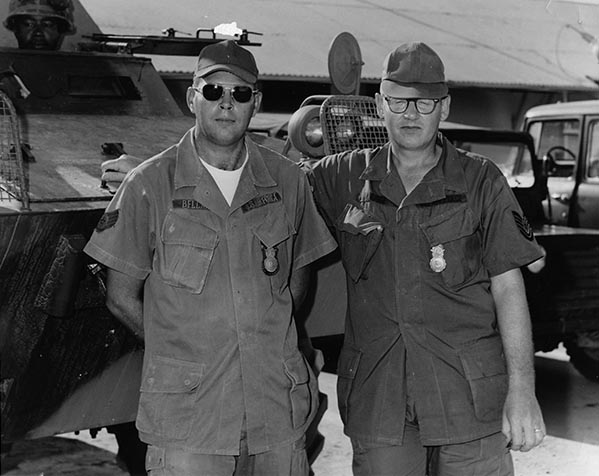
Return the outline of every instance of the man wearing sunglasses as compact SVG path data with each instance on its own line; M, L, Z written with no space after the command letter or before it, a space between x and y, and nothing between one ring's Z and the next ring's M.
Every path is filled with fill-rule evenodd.
M315 207L306 176L298 166L278 154L252 142L246 134L249 122L260 106L261 94L256 88L258 72L253 55L233 41L223 41L202 49L191 85L187 92L187 105L196 117L195 126L175 145L140 165L125 178L85 250L108 267L107 302L112 312L146 343L137 426L142 440L149 444L145 465L150 475L186 476L197 475L237 475L308 476L309 469L304 446L304 433L318 406L316 378L299 351L292 309L299 304L307 281L306 265L335 249L335 243Z
M439 124L449 116L450 99L441 58L424 43L407 43L387 55L376 103L391 140L381 148L348 152L322 159L311 171L315 199L325 220L335 231L348 281L348 310L344 343L338 366L338 396L341 416L354 449L353 466L354 475L435 476L508 476L514 473L509 449L527 451L541 442L546 431L534 391L533 352L530 321L520 269L543 255L520 208L500 170L490 160L455 149L439 132Z

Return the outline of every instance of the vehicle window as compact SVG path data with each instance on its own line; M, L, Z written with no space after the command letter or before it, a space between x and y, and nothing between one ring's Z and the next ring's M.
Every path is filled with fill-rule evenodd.
M570 177L574 175L575 166L577 162L577 155L580 148L580 121L577 119L570 119L566 120L538 121L530 123L528 131L533 137L537 151L539 157L551 156L552 161L549 175L557 177Z
M595 181L599 182L599 121L595 120L590 123L589 130L589 141L587 155L587 178L591 181L595 182Z
M511 188L524 188L533 187L535 180L531 154L529 149L525 144L517 143L478 143L467 141L463 141L455 144L459 148L488 157L498 166L508 181Z
M141 96L139 91L135 86L131 78L124 76L104 76L100 77L94 76L70 75L67 77L68 93L71 96L88 97L96 97L121 99L140 100Z

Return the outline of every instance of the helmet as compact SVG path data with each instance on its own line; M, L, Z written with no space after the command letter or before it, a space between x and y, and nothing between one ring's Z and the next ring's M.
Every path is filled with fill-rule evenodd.
M14 21L18 16L37 15L53 18L57 20L61 26L61 30L66 34L73 34L76 30L73 18L73 7L72 0L10 0L9 9L9 13L4 23L5 27L14 31L15 28Z

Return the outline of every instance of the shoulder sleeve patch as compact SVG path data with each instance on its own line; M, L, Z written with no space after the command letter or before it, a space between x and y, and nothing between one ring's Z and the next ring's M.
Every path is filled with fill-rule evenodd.
M534 237L532 229L527 219L516 211L512 211L513 216L516 224L520 232L527 240L532 241Z
M118 219L119 211L118 209L103 214L96 226L96 231L100 232L110 228L115 225Z

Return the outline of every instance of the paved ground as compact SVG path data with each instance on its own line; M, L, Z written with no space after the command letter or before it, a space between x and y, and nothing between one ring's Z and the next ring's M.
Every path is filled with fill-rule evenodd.
M591 383L579 375L569 364L563 350L536 357L537 390L546 420L548 435L542 445L531 452L514 454L516 473L520 476L596 476L599 472L599 384ZM8 458L2 462L2 474L6 476L127 476L115 463L116 443L113 436L102 430L96 439L91 439L88 432L83 432L79 435L72 434L19 443ZM351 449L348 439L343 436L335 400L335 375L323 374L320 378L321 389L329 396L329 408L324 417L320 428L326 439L323 451L313 467L316 476L351 476Z

